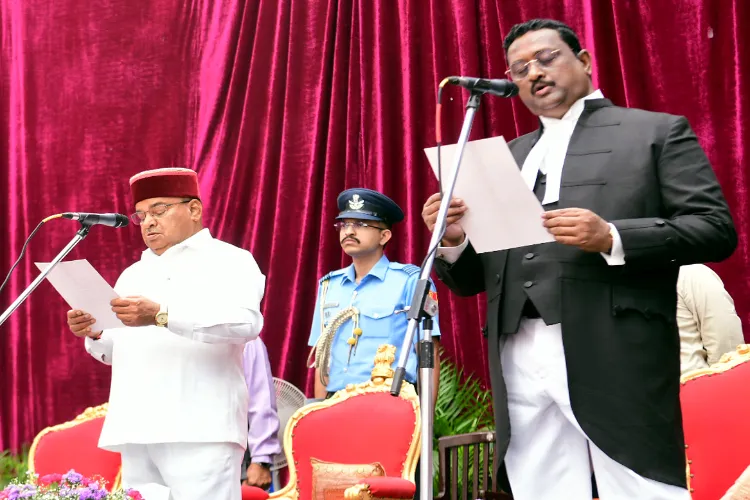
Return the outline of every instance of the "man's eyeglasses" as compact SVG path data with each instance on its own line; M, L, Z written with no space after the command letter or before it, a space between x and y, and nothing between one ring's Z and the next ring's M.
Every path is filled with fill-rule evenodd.
M379 227L377 226L360 221L336 221L333 225L336 230L340 231L345 228L351 228L356 229L369 227L380 230L385 230L386 228Z
M537 64L540 68L549 68L559 56L562 50L558 49L543 49L535 54L536 58L526 62L518 61L513 63L505 73L510 76L513 80L517 81L525 79L528 75L530 65L533 63Z
M139 225L144 221L147 215L151 215L152 217L157 218L161 217L167 212L170 207L181 204L188 203L193 199L190 199L168 204L162 203L156 204L151 207L146 211L138 211L132 214L130 217L134 224Z

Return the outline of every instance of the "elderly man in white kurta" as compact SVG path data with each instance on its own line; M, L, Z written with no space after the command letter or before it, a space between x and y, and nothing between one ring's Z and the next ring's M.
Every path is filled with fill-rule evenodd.
M125 270L114 287L120 298L111 301L112 308L126 327L98 332L90 331L95 319L84 311L68 311L68 324L75 335L85 338L85 349L96 359L113 367L109 408L98 446L122 453L123 483L129 487L155 483L169 489L174 500L240 499L240 467L247 442L248 394L241 360L245 343L258 336L264 323L260 308L266 280L249 252L213 238L202 224L202 208L195 171L187 169L160 169L137 174L130 181L136 211L131 218L139 226L147 247L140 260Z

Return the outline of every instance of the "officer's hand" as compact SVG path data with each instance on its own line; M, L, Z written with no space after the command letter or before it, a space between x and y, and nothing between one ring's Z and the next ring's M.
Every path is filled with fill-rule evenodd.
M155 318L161 307L158 304L144 297L138 296L131 296L127 297L113 299L110 303L112 310L123 323L127 326L135 327L139 326L156 325Z
M461 199L453 198L448 210L446 224L446 229L442 239L442 246L458 246L464 241L465 233L459 222L468 208ZM436 223L441 200L440 192L429 197L423 206L422 215L424 221L430 231L433 231Z
M91 326L96 322L95 318L92 318L90 314L80 310L71 310L67 312L67 323L72 333L81 338L89 336L87 337L97 338L101 333L101 331L95 332L91 332Z
M242 483L249 486L253 486L266 489L272 484L271 471L258 463L251 463L247 469L247 479Z
M585 251L592 252L609 252L612 247L612 237L609 226L606 221L590 210L578 208L569 208L565 209L547 211L542 215L543 224L549 233L553 235L556 241L563 244L575 246Z

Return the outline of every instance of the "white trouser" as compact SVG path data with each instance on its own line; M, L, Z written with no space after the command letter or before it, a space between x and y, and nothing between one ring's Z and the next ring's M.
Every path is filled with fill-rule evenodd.
M150 485L159 485L170 489L170 500L241 500L240 482L241 466L244 450L237 443L159 443L157 444L128 444L121 448L123 488L148 489ZM145 500L149 500L148 496L144 495Z
M548 326L540 319L523 319L517 334L508 336L501 353L502 370L507 388L511 435L505 462L515 500L592 500L591 475L593 466L600 500L690 500L690 494L686 489L644 478L610 458L588 439L576 420L571 408L567 382L567 373L560 324Z

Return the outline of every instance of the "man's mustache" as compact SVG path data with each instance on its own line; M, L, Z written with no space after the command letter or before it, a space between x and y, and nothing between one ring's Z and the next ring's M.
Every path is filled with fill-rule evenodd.
M352 236L347 236L340 241L340 244L342 244L348 240L355 241L353 242L360 243L360 241Z
M532 94L536 93L537 89L541 86L553 86L556 84L555 83L551 81L544 80L538 79L540 80L537 80L532 83L531 90Z

